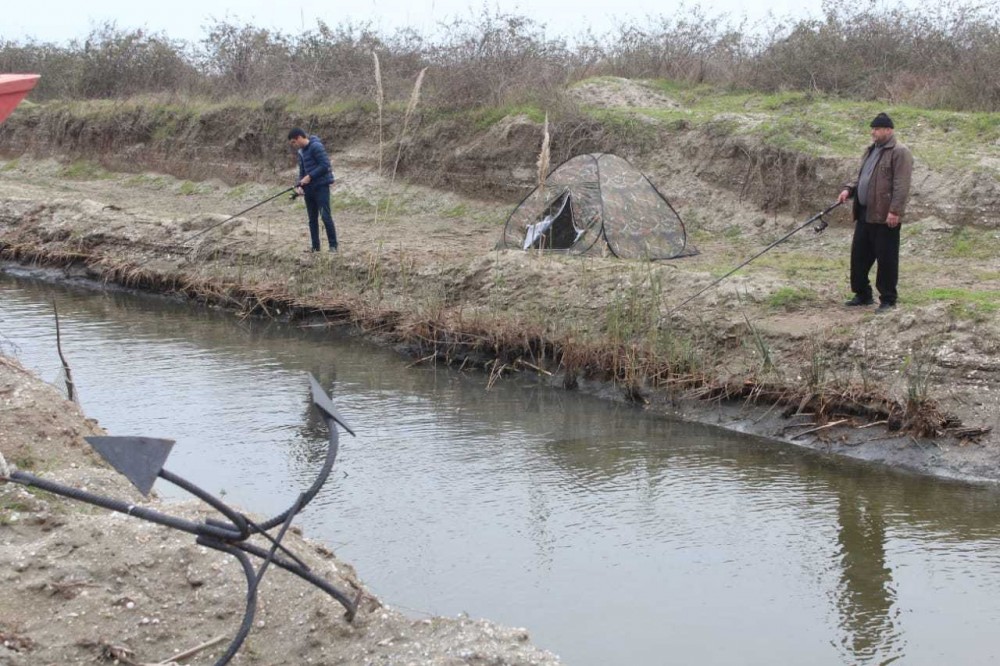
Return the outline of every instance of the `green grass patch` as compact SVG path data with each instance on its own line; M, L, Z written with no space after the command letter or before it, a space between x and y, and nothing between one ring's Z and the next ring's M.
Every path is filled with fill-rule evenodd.
M331 211L366 211L373 212L374 208L374 202L364 197L359 196L348 191L341 191L331 197Z
M849 254L845 251L842 255L828 258L802 253L790 253L775 255L765 255L755 261L759 266L772 268L780 271L784 277L799 279L828 279L846 276L849 268Z
M185 180L181 183L178 188L179 193L185 196L190 196L208 193L212 189L207 183L197 183Z
M510 116L523 115L532 121L540 124L544 122L546 114L544 110L532 105L519 105L478 109L470 113L477 129L483 131L487 130L505 118Z
M977 318L982 315L992 314L1000 310L1000 290L971 290L959 288L932 288L907 294L906 301L917 304L928 304L942 302L950 304L949 310L952 314L961 318Z
M967 227L957 227L951 234L948 240L948 246L945 250L946 256L962 259L990 259L997 256L1000 251L1000 240L996 232L972 229Z
M158 176L147 174L138 174L127 178L124 182L125 185L131 187L139 187L157 190L161 190L167 187L172 179L166 176Z
M748 91L716 86L664 80L647 80L644 84L678 102L682 108L633 109L668 127L679 124L703 128L715 135L730 134L757 137L768 145L816 156L837 157L858 157L870 140L868 122L879 112L886 111L893 117L899 139L910 147L916 159L935 169L959 169L967 171L976 165L976 158L1000 158L1000 113L962 112L844 99L820 93L792 91L768 93ZM997 170L988 163L984 168L992 175Z
M776 309L793 310L819 299L816 292L811 289L800 287L781 287L767 298L766 302L769 307Z
M252 187L252 184L248 183L243 183L229 189L224 195L228 198L244 198L248 194Z
M464 203L459 203L459 204L446 208L440 212L441 217L452 219L465 218L470 216L470 209L468 205Z
M85 160L79 160L67 165L62 166L59 171L60 177L70 180L97 180L108 179L112 177L110 173L95 163Z

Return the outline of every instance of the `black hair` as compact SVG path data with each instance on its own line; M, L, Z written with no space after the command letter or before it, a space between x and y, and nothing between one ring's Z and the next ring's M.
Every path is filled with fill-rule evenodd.
M299 137L307 137L306 133L303 129L299 128L292 128L288 133L288 141Z

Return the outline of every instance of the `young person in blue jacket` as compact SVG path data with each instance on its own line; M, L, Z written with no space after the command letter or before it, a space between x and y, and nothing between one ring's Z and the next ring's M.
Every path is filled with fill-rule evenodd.
M338 247L336 233L330 207L330 186L336 181L325 149L318 136L308 136L301 128L292 128L288 134L289 143L298 152L299 176L295 188L296 193L303 196L306 204L311 241L311 251L316 252L320 250L318 223L320 216L323 221L330 252L336 252Z

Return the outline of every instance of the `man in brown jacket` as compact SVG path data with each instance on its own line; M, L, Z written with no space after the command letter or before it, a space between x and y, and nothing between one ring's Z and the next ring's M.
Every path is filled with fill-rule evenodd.
M851 251L851 288L855 295L845 303L849 306L863 306L873 304L873 294L868 275L873 265L877 262L876 286L880 296L879 312L885 311L896 306L900 239L900 226L909 194L913 161L910 149L895 140L893 121L884 113L879 113L870 124L873 142L864 153L857 180L846 185L837 200L842 203L853 197L853 217L855 225Z

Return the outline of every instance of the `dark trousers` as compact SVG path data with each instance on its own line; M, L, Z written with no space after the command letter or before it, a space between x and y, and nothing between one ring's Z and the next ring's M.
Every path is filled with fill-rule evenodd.
M330 187L326 185L304 188L304 198L307 210L312 250L320 250L320 245L318 222L321 216L330 248L337 248L337 238L330 208Z
M876 285L882 303L894 305L897 299L897 290L900 240L900 225L892 229L885 224L867 224L864 208L861 210L855 227L851 250L850 278L852 291L860 297L867 300L872 298L872 290L868 275L873 265L877 262Z

